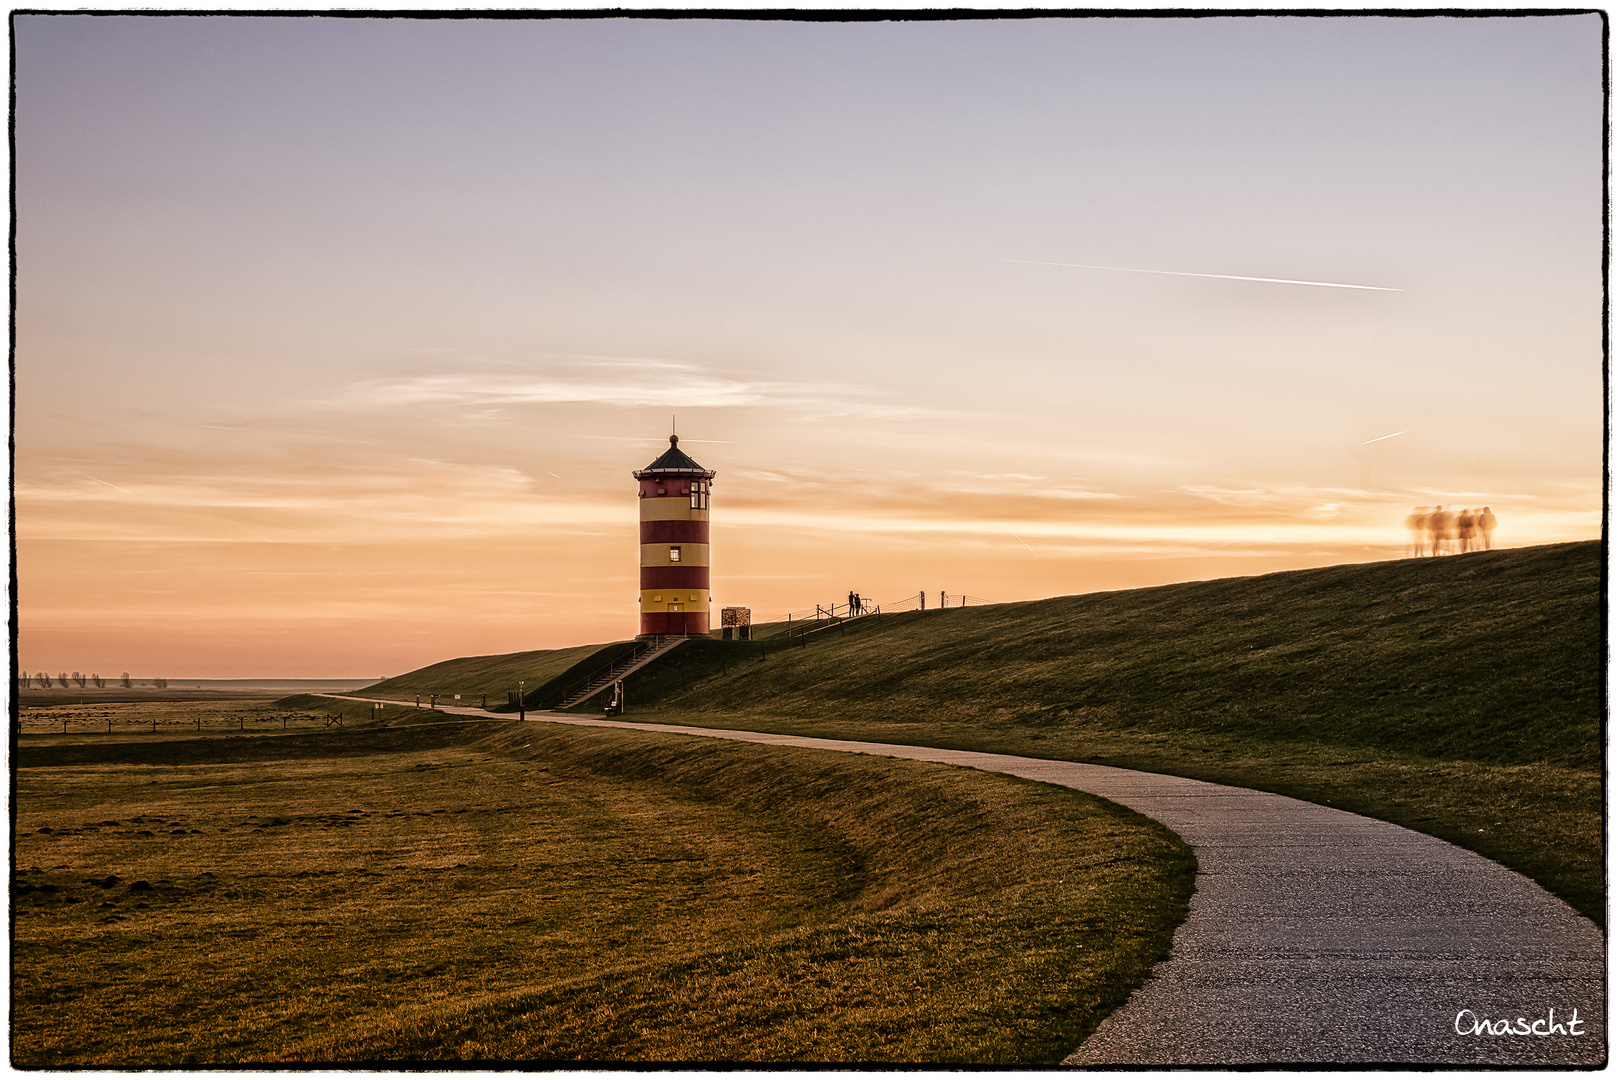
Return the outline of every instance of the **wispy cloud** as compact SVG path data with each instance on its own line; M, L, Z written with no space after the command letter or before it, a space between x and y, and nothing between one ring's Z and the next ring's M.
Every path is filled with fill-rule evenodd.
M340 410L370 412L442 407L485 410L564 404L613 407L712 408L778 407L795 411L799 420L841 419L901 421L958 416L957 412L894 402L880 389L844 382L801 382L760 379L746 375L720 372L689 362L664 359L584 356L548 359L542 369L525 373L475 371L378 378L351 384L316 405ZM487 420L498 414L487 411L465 414Z
M579 366L579 370L550 373L518 374L477 373L425 375L365 381L348 387L334 402L340 406L389 408L428 405L479 406L507 406L594 403L624 407L648 406L677 407L731 407L761 404L770 400L775 389L771 384L714 376L691 366L666 361L597 361Z
M1036 260L966 256L954 256L960 258L981 261L1078 268L1120 272L1153 274L1305 286L1374 291L1400 292L1405 291L1397 288L1369 285L1320 281L1183 271L1119 267L1102 265Z
M591 530L632 520L636 508L627 500L537 497L538 486L530 475L509 466L457 463L415 457L394 462L306 467L293 474L238 460L218 462L211 470L147 469L137 475L121 475L118 486L70 469L22 478L16 484L19 535L34 538L201 541L336 542L398 543L458 537L513 535L537 527Z

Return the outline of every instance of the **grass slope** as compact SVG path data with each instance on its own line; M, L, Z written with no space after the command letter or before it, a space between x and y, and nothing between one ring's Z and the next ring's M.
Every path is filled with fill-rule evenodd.
M632 718L990 750L1107 763L1273 790L1391 820L1462 844L1526 873L1599 922L1604 919L1600 755L1604 703L1600 544L1592 542L1336 567L990 606L877 617L813 635L802 644L696 642L630 683Z
M491 710L506 703L508 692L517 691L522 680L526 694L531 700L537 691L580 666L589 667L594 656L623 643L582 645L570 648L450 659L391 678L354 692L363 696L406 700L438 694L442 700L458 693L464 695L461 704L474 704L486 694Z
M441 1061L746 1061L1055 1063L1144 977L1183 917L1195 868L1183 843L1138 815L1076 792L940 765L636 733L490 721L454 722L186 741L25 737L16 763L12 1064L25 1068Z

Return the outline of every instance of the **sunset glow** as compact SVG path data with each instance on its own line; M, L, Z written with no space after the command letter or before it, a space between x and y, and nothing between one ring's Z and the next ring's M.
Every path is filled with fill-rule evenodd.
M16 512L20 667L189 678L376 678L448 658L627 638L639 631L636 480L678 424L681 448L712 471L712 606L745 605L759 622L859 593L881 605L925 591L1004 601L1403 556L1412 506L1493 507L1501 547L1599 537L1602 525L1602 29L1599 17L1058 19L861 23L617 19L455 20L16 16Z

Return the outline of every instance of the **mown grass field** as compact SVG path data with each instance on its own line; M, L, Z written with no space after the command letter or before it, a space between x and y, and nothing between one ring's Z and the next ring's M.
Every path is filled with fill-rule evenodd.
M16 767L12 1062L19 1068L167 1068L190 1065L430 1062L891 1062L1049 1064L1061 1059L1144 977L1183 916L1195 867L1177 839L1134 813L1072 791L938 765L631 732L587 731L505 721L459 721L408 708L384 724L288 735L23 736Z
M1604 923L1602 738L1604 654L1601 545L1589 542L1330 568L858 620L789 645L779 638L751 643L696 641L629 682L630 718L1087 760L1275 791L1396 822L1468 847L1532 877L1598 923Z

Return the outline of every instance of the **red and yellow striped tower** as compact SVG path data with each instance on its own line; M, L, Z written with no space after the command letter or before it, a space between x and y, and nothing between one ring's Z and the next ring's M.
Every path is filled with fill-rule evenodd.
M670 448L651 464L633 474L639 483L640 517L640 636L667 635L707 635L710 627L709 495L714 472L703 468L678 448L678 436L670 435Z

